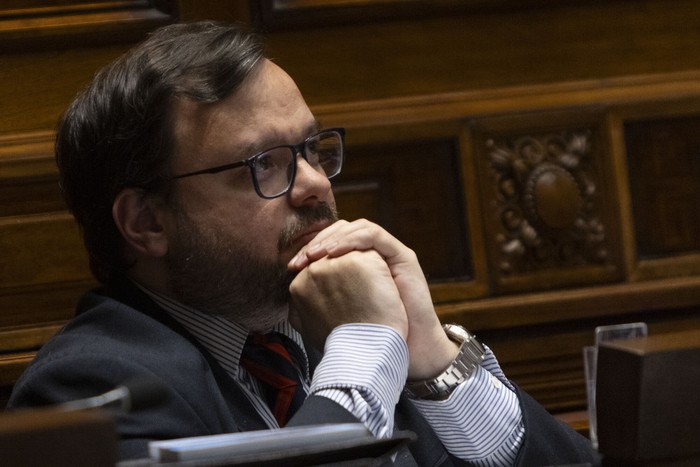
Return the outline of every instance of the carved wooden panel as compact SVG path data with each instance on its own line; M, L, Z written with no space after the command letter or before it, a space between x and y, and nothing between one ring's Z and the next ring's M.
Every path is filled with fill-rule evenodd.
M496 290L505 291L546 288L610 280L618 277L619 270L615 253L615 229L608 210L615 204L607 185L606 148L601 126L602 114L583 120L576 115L543 114L478 121L477 153L480 169L482 200L492 282Z
M465 218L460 177L458 145L456 139L435 139L356 146L350 145L348 159L341 175L334 180L334 189L341 217L346 219L367 218L380 224L415 251L430 282L465 280L472 276L472 267L467 242L468 237Z
M627 121L624 125L626 152L636 237L637 254L640 259L655 258L693 252L700 253L700 115L657 118Z

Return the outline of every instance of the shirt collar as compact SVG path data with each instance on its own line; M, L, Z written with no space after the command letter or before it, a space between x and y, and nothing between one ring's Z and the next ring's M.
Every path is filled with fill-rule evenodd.
M246 339L250 332L247 328L225 317L208 314L186 305L160 293L153 291L135 281L135 285L146 294L185 328L209 351L223 368L231 375L236 378L239 373L239 361ZM301 335L292 326L286 319L272 327L271 331L277 331L293 340L301 349L304 359L304 366L303 371L309 378L309 367L308 360Z

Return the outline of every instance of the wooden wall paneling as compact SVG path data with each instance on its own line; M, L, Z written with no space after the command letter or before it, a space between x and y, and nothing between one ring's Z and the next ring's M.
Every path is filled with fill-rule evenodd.
M353 25L303 28L266 34L270 54L296 81L310 105L346 103L375 99L414 96L528 85L611 79L700 69L700 54L692 53L700 42L700 5L693 0L659 1L654 0L620 2L562 2L560 7L525 9L495 13L466 13L414 19L361 22Z
M66 301L65 297L56 301L55 306L45 305L47 298L57 299L66 292L60 288L76 283L84 285L91 282L84 250L74 219L65 211L65 205L60 195L58 184L58 175L53 156L53 133L48 131L0 136L0 248L3 253L3 261L0 266L0 332L5 329L64 321L72 316L75 299Z
M458 304L437 304L442 321L458 322L479 333L495 350L506 373L554 413L584 409L586 399L581 348L592 343L594 326L640 319L659 323L669 319L669 309L696 304L700 278L683 278L636 286L621 282L625 278L620 244L617 173L608 125L609 106L592 110L588 104L598 102L600 89L595 89L580 109L565 111L555 108L545 112L516 113L508 118L501 115L482 117L491 123L499 121L506 131L535 129L549 133L558 128L584 127L596 134L599 150L595 153L598 172L595 176L600 211L613 230L609 237L615 271L614 277L602 278L607 285L598 285L596 279L584 288L576 276L574 281L548 285L541 293L533 292L532 287L527 287L515 295L498 298L492 296L486 284L480 289L480 294L463 298ZM345 122L344 114L352 111L349 134L373 148L386 141L405 141L432 137L426 128L454 125L453 120L461 124L460 140L466 206L471 206L479 219L486 208L480 204L478 180L483 178L478 171L476 143L479 133L473 132L468 120L461 123L474 109L471 102L443 101L442 114L437 110L433 113L426 98L427 113L412 99L391 101L394 109L382 102L338 106L338 114L324 109L324 121ZM635 101L641 98L622 85L606 96L605 101ZM693 320L699 311L690 309L675 325L680 329L697 324ZM560 105L570 99L581 99L581 93L572 88L570 94L562 93L556 100ZM470 222L469 236L482 231L483 221ZM484 242L472 248L483 253ZM432 283L431 289L435 295L436 284ZM445 122L439 118L455 117ZM480 276L475 267L474 278ZM585 416L580 424L585 426ZM557 270L547 273L559 274Z
M637 282L609 284L536 292L524 293L476 299L450 304L436 304L437 312L446 321L471 323L474 329L503 329L516 326L541 325L583 319L603 321L616 317L623 320L635 313L697 307L700 300L700 276L690 276Z
M622 275L619 252L615 193L612 186L603 110L578 109L566 112L537 113L475 119L475 126L483 217L492 285L497 293L522 292L620 280Z
M615 187L617 195L619 210L618 222L620 227L622 265L624 276L630 280L634 280L636 242L632 226L633 222L631 205L632 201L629 189L629 183L625 152L622 119L614 110L607 114L607 122L611 157L615 179Z
M645 102L682 101L697 99L700 94L700 70L694 71L624 77L602 80L567 81L554 83L500 87L495 86L485 89L471 89L453 92L375 99L365 99L354 102L339 102L331 104L311 104L311 110L324 125L363 129L363 134L370 134L372 126L378 127L376 133L380 135L388 128L396 127L398 132L402 127L411 132L411 125L435 126L468 118L504 115L532 112L558 111L569 108L589 108L593 105L620 108Z
M55 127L59 116L77 92L87 84L95 72L121 54L131 45L144 38L149 30L176 20L177 14L173 7L167 5L168 1L152 2L145 0L128 0L91 2L66 0L62 2L17 0L0 6L0 104L2 108L0 115L0 135L51 130Z
M394 19L423 19L429 16L470 14L499 11L517 11L530 8L536 8L564 4L561 0L411 0L410 8L406 8L405 0L361 0L347 1L327 0L260 0L252 2L254 22L258 28L268 31L325 26ZM586 3L591 4L601 0L590 0Z
M5 3L0 8L0 51L63 47L68 46L80 46L88 42L94 45L98 43L133 42L142 38L145 33L156 27L174 21L176 13L174 1L122 0L78 1L74 0L53 1L43 0L13 0Z
M89 278L86 257L76 223L69 213L50 213L46 214L8 217L0 219L0 249L3 253L4 259L0 272L0 287L4 290L36 285L78 281Z
M485 234L482 223L482 206L479 201L478 174L474 147L473 134L467 121L461 119L459 136L461 152L461 172L464 189L464 201L466 208L469 241L469 246L471 250L472 266L474 279L467 289L463 286L458 288L453 284L445 284L440 292L453 301L461 300L462 301L474 298L486 296L489 292L488 269ZM449 294L451 288L453 293Z
M38 131L32 133L0 135L0 217L60 211L65 210L65 205L60 195L58 183L58 174L53 154L54 138L53 131Z
M626 152L630 177L638 254L640 260L678 255L700 250L700 113L695 115L667 117L657 116L642 120L628 120L624 122Z
M563 108L577 107L590 109L591 105L605 103L607 109L620 109L629 106L638 106L646 102L691 101L700 95L700 81L696 72L630 77L611 80L562 83L444 94L327 105L316 105L311 108L325 125L346 125L350 135L372 135L378 141L393 134L388 128L401 128L410 133L421 127L443 126L471 115L485 116L526 113L535 109L556 115ZM445 320L467 319L482 327L506 326L558 321L562 319L561 308L566 309L566 319L602 317L629 314L635 310L672 308L691 305L700 299L697 277L680 278L672 280L664 279L638 286L626 283L566 290L560 289L538 292L524 291L513 298L487 297L483 286L479 293L464 296L470 300L451 304L438 304L438 311ZM622 246L614 252L627 265L629 239L625 232L630 220L626 219L624 180L616 180L627 169L619 167L624 148L619 146L620 137L615 137L614 112L606 110L607 117L602 118L605 144L611 148L605 162L611 175L609 196L622 204L622 208L613 206L619 217L614 220L615 227L623 232ZM620 268L620 274L627 278L626 268ZM474 247L480 253L484 247ZM466 183L467 189L475 185ZM463 147L473 147L470 142Z
M700 172L700 143L697 139L700 129L700 100L696 97L681 99L654 100L616 107L610 118L613 152L616 156L618 188L621 204L621 225L623 229L625 265L630 280L635 281L677 276L690 276L700 274L700 226L697 219L700 206L700 186L698 180ZM638 216L653 211L653 198L667 196L669 191L658 186L651 173L642 173L636 166L640 164L639 158L656 159L655 164L674 165L674 157L686 158L684 169L672 176L671 189L679 188L680 203L673 203L668 210L682 217L680 221L665 218L665 207L657 216L641 221ZM644 254L644 246L639 245L639 234L647 235L665 228L675 233L669 235L669 242L676 235L685 240L685 246L676 251L652 255ZM658 122L659 138L664 138L664 143L656 149L656 153L645 156L646 147L630 148L625 131L632 125L637 125L641 122L651 127L646 130L656 134L653 122ZM685 122L685 126L676 126L676 122ZM685 206L679 214L676 207ZM644 205L643 196L650 197ZM635 203L638 211L635 216Z
M96 71L114 59L126 50L127 46L122 44L94 47L88 42L83 48L53 49L30 51L19 50L13 53L0 53L0 104L2 108L0 115L0 134L9 137L37 132L50 132L55 128L59 117L78 92L87 85Z

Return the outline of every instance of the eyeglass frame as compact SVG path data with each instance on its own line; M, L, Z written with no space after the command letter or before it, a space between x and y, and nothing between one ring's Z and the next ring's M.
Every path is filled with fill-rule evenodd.
M341 149L339 168L337 172L330 176L326 176L329 180L336 176L342 171L345 155L345 128L341 127L332 128L324 129L308 137L301 142L295 145L280 145L265 149L243 160L232 163L221 165L182 174L171 176L168 180L175 180L203 174L214 174L233 169L246 166L250 169L250 171L256 193L262 198L267 199L274 199L282 196L290 190L295 181L297 170L297 156L300 155L309 164L306 152L308 142L312 139L322 134L329 132L336 132L340 137L340 151ZM264 154L276 149L288 148L293 152L292 163L292 172L287 187L277 194L273 196L266 196L261 192L255 172L255 160Z

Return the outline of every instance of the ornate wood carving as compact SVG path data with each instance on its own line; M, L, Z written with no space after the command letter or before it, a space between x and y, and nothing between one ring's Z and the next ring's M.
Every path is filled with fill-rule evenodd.
M601 164L600 125L594 120L586 124L570 116L555 124L557 119L555 113L545 117L509 118L507 125L494 118L496 127L491 128L492 122L483 122L490 129L480 132L482 202L487 230L486 236L490 254L491 274L497 288L502 290L531 289L609 279L616 266L606 223L605 197L606 189ZM541 129L527 129L537 119Z
M543 269L607 263L608 256L604 226L600 218L597 203L597 172L591 154L591 133L589 129L571 131L486 141L490 162L498 188L495 206L499 213L502 230L496 239L500 246L499 270L505 275Z

